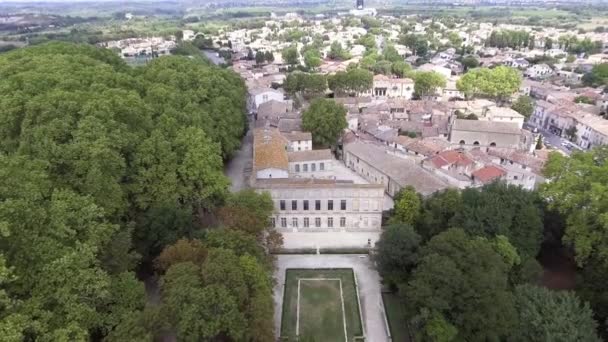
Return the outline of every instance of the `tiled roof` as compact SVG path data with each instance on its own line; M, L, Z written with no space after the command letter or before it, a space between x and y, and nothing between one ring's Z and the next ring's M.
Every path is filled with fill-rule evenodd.
M299 151L289 152L288 155L289 162L315 161L316 160L329 160L334 159L332 155L331 150L327 149L320 149L322 150L317 150Z
M442 189L446 188L447 184L442 180L425 170L417 162L387 154L384 148L374 144L357 141L344 146L345 153L351 153L365 162L372 166L392 179L398 184L403 187L409 185L413 186L418 192L424 195L428 195Z
M517 123L505 122L500 122L477 120L472 120L456 119L453 126L452 130L475 132L486 132L490 133L511 134L519 134L522 132L519 128Z
M493 181L494 180L504 176L507 173L503 169L496 166L490 165L477 170L472 173L472 178L476 181L478 181L485 184Z
M288 170L288 157L285 147L287 143L286 139L281 135L277 129L271 128L260 128L254 130L253 163L254 170L261 170L270 168L274 168Z
M454 150L444 151L439 153L431 158L431 161L435 167L439 168L447 165L451 165L466 166L472 164L474 160L472 160L467 156L463 152Z

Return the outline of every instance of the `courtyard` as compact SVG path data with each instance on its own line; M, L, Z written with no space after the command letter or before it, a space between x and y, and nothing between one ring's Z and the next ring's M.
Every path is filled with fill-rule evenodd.
M360 316L361 331L367 342L388 342L388 329L381 295L380 278L371 261L367 255L322 255L277 255L275 277L277 281L273 293L275 305L275 325L277 334L294 335L297 329L300 336L308 338L305 334L317 330L324 336L309 336L318 341L354 341L358 331L356 318ZM326 273L327 268L342 269L337 273ZM357 300L351 296L356 295L357 289L359 296L359 310L356 306ZM300 293L300 315L298 318L298 293ZM341 284L343 293L339 296Z

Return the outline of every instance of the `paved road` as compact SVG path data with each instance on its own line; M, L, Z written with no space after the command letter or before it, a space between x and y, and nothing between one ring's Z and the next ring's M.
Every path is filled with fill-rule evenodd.
M247 180L251 170L253 151L253 135L251 129L250 129L242 141L241 147L235 154L231 160L225 165L224 174L231 179L232 183L230 189L231 192L236 192L248 187Z
M543 142L545 145L550 144L552 148L560 150L569 155L572 152L561 144L567 140L546 130L538 127L538 132L542 134L543 138ZM531 124L526 123L524 127L532 131L534 130L535 126L529 125Z
M275 315L275 325L277 336L280 332L283 296L285 279L285 270L289 268L325 268L329 267L342 268L352 268L357 279L358 286L361 304L362 319L366 336L366 341L371 342L384 342L388 341L388 335L385 320L385 313L381 295L380 278L372 263L367 255L278 255L277 258L275 276L277 280L277 284L274 289Z

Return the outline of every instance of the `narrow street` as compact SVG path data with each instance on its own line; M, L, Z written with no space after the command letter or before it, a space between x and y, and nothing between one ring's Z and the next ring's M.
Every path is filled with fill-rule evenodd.
M236 192L248 187L247 181L251 172L252 167L253 145L253 135L251 127L251 122L249 119L248 123L250 128L245 136L243 137L241 147L226 164L224 169L224 173L231 181L230 192Z

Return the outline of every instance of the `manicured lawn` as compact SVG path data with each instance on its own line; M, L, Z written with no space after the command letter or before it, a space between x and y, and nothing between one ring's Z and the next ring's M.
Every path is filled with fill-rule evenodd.
M405 342L409 342L410 340L406 324L406 318L403 304L400 297L393 293L382 293L383 300L392 338L392 341Z
M343 341L352 342L356 336L362 336L362 326L353 273L352 269L287 269L282 317L281 336L295 342L297 335L302 339L311 339L315 341L329 341L336 342Z

